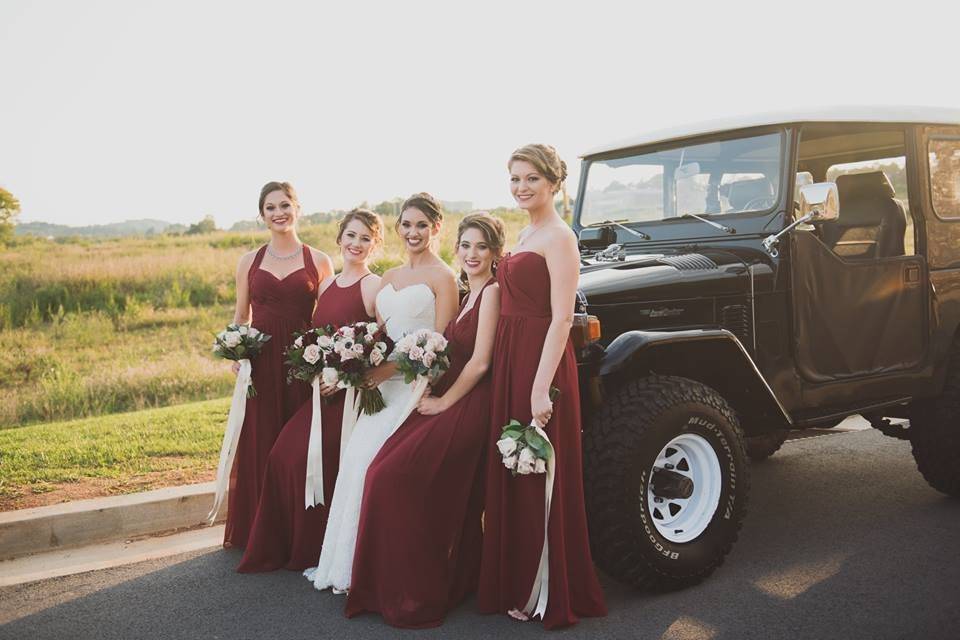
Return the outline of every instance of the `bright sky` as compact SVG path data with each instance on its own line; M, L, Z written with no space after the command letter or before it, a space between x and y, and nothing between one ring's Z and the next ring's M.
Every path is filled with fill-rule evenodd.
M297 187L306 212L348 207L426 190L446 200L471 200L477 208L511 204L505 162L512 149L533 140L554 144L570 165L574 186L579 154L597 145L648 130L729 115L833 104L920 104L960 108L958 9L949 3L917 0L888 9L876 2L606 2L453 2L240 2L236 0L137 2L122 0L2 1L0 14L0 185L21 199L23 221L93 224L147 217L187 223L212 213L221 227L255 215L259 186L271 179L289 180Z

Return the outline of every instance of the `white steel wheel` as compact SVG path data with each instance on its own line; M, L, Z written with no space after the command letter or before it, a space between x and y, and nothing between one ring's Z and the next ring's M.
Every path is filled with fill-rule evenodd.
M722 474L718 456L707 440L700 435L689 433L680 435L670 440L658 455L652 468L647 488L648 509L658 533L672 543L685 543L696 539L709 525L718 507L721 493ZM675 478L684 484L685 491L660 491L661 495L656 495L654 477L660 471L673 472Z

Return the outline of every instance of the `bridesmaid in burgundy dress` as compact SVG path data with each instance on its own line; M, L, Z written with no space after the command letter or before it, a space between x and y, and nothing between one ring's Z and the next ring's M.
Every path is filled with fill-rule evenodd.
M321 384L321 394L327 398L322 407L322 435L324 504L305 509L305 488L308 445L313 407L308 399L285 426L269 454L260 501L247 547L237 570L242 573L264 572L282 568L299 571L317 564L339 466L341 424L344 405L344 393L334 385ZM338 276L329 278L322 283L313 318L313 326L333 325L337 326L375 319L374 302L380 279L369 271L368 260L371 254L382 242L382 225L378 215L365 209L354 209L340 221L337 239L343 261L343 269Z
M297 236L295 224L300 214L300 207L294 189L289 183L269 182L260 190L259 212L272 235L268 244L241 257L236 274L237 301L234 323L248 323L272 337L252 363L252 380L258 395L247 400L245 415L231 476L224 543L225 547L245 547L259 499L267 457L283 425L309 397L310 388L302 382L287 386L283 352L290 343L292 332L308 327L316 299L318 283L332 274L332 264L328 256L302 243Z
M515 250L501 262L497 277L501 292L501 315L495 336L491 417L487 441L485 521L478 604L483 613L506 613L519 620L529 619L539 596L548 595L542 624L550 630L575 624L580 616L603 616L607 612L590 553L582 483L580 408L576 364L569 337L578 279L579 257L575 235L555 211L554 197L566 176L566 167L551 146L530 144L515 151L509 160L511 191L519 206L529 213L530 225L523 230ZM510 476L495 445L503 426L513 418L527 424L533 419L544 426L555 450L556 469L548 527L545 533L545 474ZM539 568L546 532L548 543L546 594L542 593ZM561 392L555 404L549 399L551 385Z
M417 413L412 414L385 443L367 471L346 614L349 618L364 612L379 612L388 623L396 627L421 628L440 625L447 612L476 588L481 546L482 472L489 422L490 389L488 371L492 355L494 334L499 314L499 290L492 278L493 263L502 253L504 234L502 222L484 213L466 216L459 226L457 252L469 289L456 316L444 330L451 349L451 365L432 394L421 399Z

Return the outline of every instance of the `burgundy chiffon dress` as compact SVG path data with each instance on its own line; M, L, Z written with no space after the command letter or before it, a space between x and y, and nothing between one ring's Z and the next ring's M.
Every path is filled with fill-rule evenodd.
M247 547L237 571L247 573L271 571L281 568L298 571L316 565L320 552L339 466L341 425L344 406L344 391L324 399L322 406L322 435L324 504L305 509L306 464L313 404L309 398L284 427L269 454L261 497ZM374 321L368 315L362 299L361 279L347 287L340 287L335 280L320 295L313 318L313 326L333 325L340 326L360 321Z
M310 396L310 385L297 381L289 385L286 381L287 372L283 352L292 342L292 333L308 328L316 299L319 277L308 246L302 248L304 266L281 279L260 268L267 246L260 248L248 272L248 282L252 311L252 326L272 337L252 361L252 379L257 395L247 399L244 420L231 475L224 543L226 547L245 547L259 500L268 455L283 426Z
M501 314L495 340L492 379L491 419L487 436L486 485L482 563L478 591L478 606L482 613L506 613L512 609L523 610L531 594L544 542L545 474L514 476L503 465L495 443L500 437L502 426L514 418L527 425L531 419L530 395L551 317L550 278L545 259L535 252L519 252L501 260L497 275L501 296ZM543 626L550 629L575 624L580 616L605 616L606 607L591 557L582 485L581 428L577 370L572 345L568 341L552 384L561 392L545 430L555 449L556 469L549 523L548 600Z
M490 376L483 377L470 392L443 413L427 416L414 412L385 443L367 471L346 614L349 618L364 612L379 612L387 623L397 627L420 628L441 625L446 613L477 587L481 544L482 472L489 424ZM444 333L451 348L451 364L434 391L438 397L455 381L474 352L481 298L491 279L463 317L451 321Z

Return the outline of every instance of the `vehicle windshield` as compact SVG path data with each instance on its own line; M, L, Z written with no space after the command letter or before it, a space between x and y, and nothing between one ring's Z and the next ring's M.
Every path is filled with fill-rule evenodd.
M584 226L610 220L633 222L657 222L689 214L706 215L764 211L774 206L777 201L780 181L783 136L780 132L756 136L678 147L655 152L589 162L579 224Z

